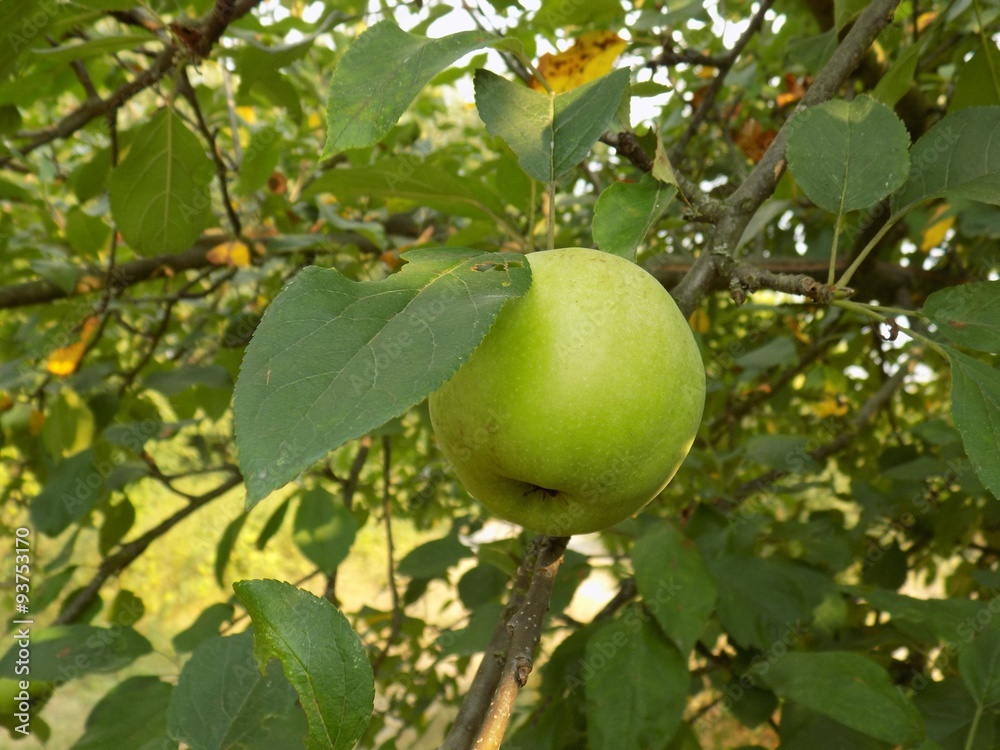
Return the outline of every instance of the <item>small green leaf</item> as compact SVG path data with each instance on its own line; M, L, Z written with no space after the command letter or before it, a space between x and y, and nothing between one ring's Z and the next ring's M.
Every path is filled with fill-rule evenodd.
M1000 281L985 281L950 287L936 291L927 298L923 311L945 337L958 344L983 351L995 353L1000 352Z
M813 611L832 588L832 581L827 577L809 568L783 560L738 554L731 554L706 561L715 579L718 591L718 614L731 639L745 647L769 648L776 642L793 643L801 638L801 628L811 620Z
M213 167L197 137L189 131L180 118L170 110L163 109L139 129L125 158L111 174L109 193L112 215L125 240L136 251L150 254L175 252L190 247L211 219L209 184L214 173Z
M269 307L248 346L235 392L235 427L240 463L246 481L248 509L342 443L362 435L408 410L442 385L470 355L486 334L504 302L524 294L530 285L530 270L522 255L437 248L407 252L404 270L378 282L351 282L334 270L307 267L292 280Z
M449 214L498 222L504 213L504 203L499 196L471 177L466 177L412 157L380 160L377 164L360 167L331 169L314 181L303 194L307 198L324 193L331 193L341 200L370 197L408 201L417 206L427 206Z
M892 199L892 209L895 214L903 213L916 203L943 195L947 195L1000 206L1000 149L990 147L1000 124L1000 106L984 107L970 107L950 114L939 121L919 139L910 152L911 171L907 182Z
M1000 623L994 618L966 644L961 648L958 661L959 671L973 698L980 706L987 708L1000 703Z
M92 509L100 496L104 478L97 468L97 460L93 451L89 448L58 462L50 473L40 493L31 500L30 511L32 522L39 531L48 536L56 536L81 519Z
M661 182L646 174L637 183L617 182L602 192L595 205L592 229L594 240L601 250L633 260L637 249L649 231L664 213L677 191L675 187Z
M37 628L31 631L31 680L63 683L87 674L117 671L130 664L139 657L152 652L152 647L148 640L131 628L118 624L109 628L86 625L71 625ZM0 676L13 678L19 647L15 644L0 660Z
M321 488L316 488L301 495L294 523L293 540L305 556L323 571L333 572L347 556L354 541L357 528L357 523L353 515L344 505L342 501Z
M629 80L629 70L620 69L581 86L559 94L541 93L485 70L477 70L474 81L476 104L481 118L492 135L502 138L517 155L521 168L532 177L543 182L551 182L580 162L609 126L626 94Z
M109 55L119 51L139 47L144 44L158 41L152 34L141 35L137 34L124 35L101 37L81 42L68 43L52 48L35 48L30 51L48 64L67 64L75 60L81 60L100 55Z
M850 102L834 100L810 108L793 119L789 125L787 156L789 168L810 199L820 207L832 213L840 214L870 206L901 186L907 175L909 138L906 128L892 110L868 96L862 95Z
M990 42L976 50L971 59L964 63L958 72L954 93L949 104L949 112L954 112L968 107L1000 104L1000 51L994 42Z
M386 135L419 92L434 76L471 51L485 47L516 48L518 43L497 37L485 31L464 31L434 40L406 32L390 21L386 20L373 25L358 37L348 48L334 70L329 89L327 114L328 134L322 158L327 158L347 149L372 145Z
M307 731L305 717L296 705L296 693L282 675L281 667L277 661L268 662L264 675L255 668L251 631L228 637L212 637L199 645L181 671L169 708L168 733L170 738L200 750L226 750L233 747L242 750L268 750L281 747L301 747Z
M685 660L639 607L627 609L623 616L602 626L587 640L584 665L579 676L584 680L587 704L588 734L587 747L593 750L661 747L677 730L681 722L690 680Z
M234 608L232 604L219 602L210 606L201 612L193 624L173 637L172 642L174 649L179 652L191 652L202 642L219 635L219 630L222 624L233 621Z
M920 51L920 45L914 44L905 48L899 55L879 81L872 93L873 97L887 106L892 107L907 93L914 83L916 67Z
M234 583L237 598L246 608L254 624L254 653L262 672L272 656L282 662L285 676L295 689L308 720L309 734L306 743L307 750L351 750L368 725L374 702L374 678L362 643L345 616L330 603L290 584L271 580L253 580Z
M647 608L684 655L689 654L700 636L714 608L717 594L715 584L696 546L685 538L671 525L664 524L645 534L636 544L632 555L638 589Z
M234 518L227 526L220 538L217 547L214 568L215 579L219 586L225 586L224 579L225 570L227 566L240 532L247 520L248 514L244 512Z
M427 542L413 549L402 558L397 567L399 574L416 579L424 579L444 577L448 569L454 565L460 560L473 555L472 550L462 544L454 532L444 537Z
M890 743L911 746L920 742L924 736L922 720L910 701L899 691L883 668L861 654L833 651L820 653L790 652L780 658L760 664L756 672L779 696L826 716L865 734Z
M995 497L1000 498L1000 452L996 449L1000 442L1000 371L948 347L946 351L952 367L951 411L957 428L961 434L967 454L976 472L983 484Z
M83 736L72 746L72 750L134 750L147 747L157 747L156 741L162 742L166 731L168 707L174 687L154 676L135 676L120 682L101 698L88 715Z

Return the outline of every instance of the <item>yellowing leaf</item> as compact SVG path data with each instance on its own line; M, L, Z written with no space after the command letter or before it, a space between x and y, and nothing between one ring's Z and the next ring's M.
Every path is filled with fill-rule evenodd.
M0 413L5 412L9 410L14 407L14 402L10 395L5 390L0 393Z
M253 124L256 120L256 113L254 107L248 106L236 106L236 112L247 124Z
M47 357L46 368L50 373L61 377L69 375L76 371L85 352L87 344L99 326L101 320L95 316L85 319L82 327L80 340L72 344L56 349Z
M46 368L51 374L59 376L66 376L75 372L84 353L86 345L81 341L57 349L50 353L46 363Z
M689 319L692 330L700 334L704 334L709 331L710 325L708 317L704 310L698 307L692 314Z
M45 421L45 414L41 411L35 410L30 414L28 425L29 434L33 436L39 436Z
M849 409L848 403L843 403L833 396L828 396L814 406L813 411L818 417L823 418L834 416L843 416Z
M250 249L246 243L235 240L222 243L211 248L206 255L206 258L210 263L218 265L226 265L232 267L248 267L251 265L250 254Z
M307 124L310 129L316 129L321 127L323 123L318 113L312 111L307 119Z
M932 219L932 223L924 230L920 247L921 251L926 252L942 244L947 233L953 226L955 222L955 216L953 215L942 218L936 218L949 208L943 205L937 211Z
M605 31L583 33L571 48L559 54L546 53L539 59L538 70L555 93L564 92L601 77L611 72L615 60L627 48L627 43L614 32ZM545 91L543 84L534 78L531 82L531 87L539 91Z

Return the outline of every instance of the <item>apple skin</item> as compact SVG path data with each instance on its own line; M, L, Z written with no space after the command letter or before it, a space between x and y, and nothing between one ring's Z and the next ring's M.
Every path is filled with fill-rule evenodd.
M533 283L525 296L506 303L485 339L451 379L428 399L432 424L441 448L468 492L499 517L553 537L603 530L636 513L666 486L689 451L700 424L705 398L705 372L700 353L687 322L666 290L646 270L623 258L592 249L570 248L528 254Z

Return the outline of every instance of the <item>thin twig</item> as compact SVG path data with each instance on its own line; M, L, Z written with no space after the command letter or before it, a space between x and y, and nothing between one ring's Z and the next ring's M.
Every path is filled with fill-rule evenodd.
M397 584L394 557L394 546L391 519L391 466L390 435L383 435L383 519L386 531L388 582L391 594L392 610L391 627L384 647L372 663L373 674L377 674L391 648L399 638L404 620L404 615L402 601Z
M149 546L152 542L162 536L195 511L228 492L242 483L242 478L237 472L214 489L194 499L181 509L152 529L136 539L121 546L117 552L102 561L96 573L89 582L64 608L53 624L58 625L70 624L78 620L96 598L101 587L111 576L119 574L135 561Z

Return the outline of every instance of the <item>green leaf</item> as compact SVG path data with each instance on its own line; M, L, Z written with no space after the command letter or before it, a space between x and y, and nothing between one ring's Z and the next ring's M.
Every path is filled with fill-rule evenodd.
M716 581L718 592L718 613L731 638L744 647L770 648L776 642L794 642L801 637L800 628L811 619L813 610L832 589L832 580L814 570L782 560L735 554L706 561Z
M30 51L48 64L67 64L75 60L81 60L100 55L109 55L122 50L138 47L146 43L158 41L152 34L125 34L118 36L101 37L81 42L70 43L51 48L35 48Z
M248 518L248 514L244 512L232 519L223 532L218 542L214 567L214 573L215 579L219 586L225 586L224 579L225 571L241 530Z
M473 552L459 540L456 534L452 533L447 536L423 544L413 549L402 558L397 567L398 573L415 579L424 579L444 577L448 569L462 559L472 556Z
M965 63L958 72L954 93L949 104L948 112L955 112L969 107L1000 104L1000 51L995 44L991 41L976 51L972 58Z
M249 144L244 152L235 192L240 195L247 196L264 186L272 175L277 165L282 152L287 147L284 140L274 127L266 127L254 133Z
M490 640L505 607L504 605L497 602L490 602L481 605L472 611L465 627L454 631L445 631L436 640L436 644L441 648L441 657L453 655L470 655L483 652Z
M104 511L104 521L101 525L98 540L98 548L102 556L106 556L109 551L120 542L123 537L132 527L135 521L135 509L129 498L125 498L118 503L107 507Z
M253 666L253 640L250 630L230 637L213 637L199 645L182 669L170 704L168 726L168 737L200 750L227 750L234 747L243 750L268 750L279 747L301 747L307 731L306 719L296 705L296 693L282 675L281 666L277 661L270 661L263 675Z
M288 497L277 507L265 523L260 532L255 544L256 550L263 550L267 544L281 528L286 514L291 502L291 497Z
M892 107L905 95L914 84L916 68L920 52L920 45L914 44L905 48L899 55L879 81L872 93L873 97L887 106Z
M889 613L894 627L921 640L940 639L946 641L954 639L956 633L961 634L963 627L967 628L969 617L974 618L980 605L966 599L918 599L878 588L855 586L846 586L842 589L849 594L866 600L874 611Z
M862 95L850 102L834 100L810 108L793 119L789 126L787 156L789 168L809 198L824 210L838 214L869 207L902 185L907 175L909 138L906 128L892 110L867 95Z
M219 602L203 610L193 624L173 637L172 644L175 650L179 652L191 652L202 642L219 635L219 630L222 624L233 621L234 608L232 604Z
M924 737L922 720L910 701L897 689L884 669L861 654L846 652L825 652L821 653L789 652L782 657L760 665L756 672L778 695L868 735L887 742L909 746L919 743Z
M974 700L978 705L987 708L1000 703L1000 623L994 618L966 644L961 648L958 661L959 671Z
M672 644L668 642L640 608L632 607L623 616L602 626L587 641L581 678L585 681L588 728L587 746L590 750L659 747L676 732L681 722L688 690L689 676L685 660Z
M111 174L109 192L112 215L125 240L136 251L150 254L175 252L189 247L198 237L211 218L209 184L215 171L197 137L189 131L180 118L165 108L139 129L125 158Z
M984 281L950 287L936 291L927 298L923 311L945 337L958 344L986 352L1000 353L1000 281Z
M42 34L55 18L56 4L41 0L19 0L19 2L7 2L0 4L0 26L4 31L4 43L0 45L0 83L6 82L9 74L15 70L18 57L31 41L45 42Z
M31 631L31 679L36 681L65 682L87 674L117 671L130 664L139 657L151 652L152 647L148 640L131 628L118 624L109 628L86 625L69 625L38 628ZM0 677L15 677L15 663L18 657L18 647L16 643L0 660Z
M154 676L135 676L120 682L101 698L88 715L83 735L73 746L71 750L137 750L157 741L162 742L166 731L168 707L174 687Z
M499 47L511 49L517 44L497 37L485 31L465 31L437 39L431 39L406 32L390 21L384 20L368 28L347 49L334 70L329 89L327 114L328 132L322 158L327 158L347 149L369 146L376 143L387 134L422 88L437 74L468 53L484 47Z
M592 229L594 240L601 250L633 260L638 246L663 214L677 192L674 186L665 184L645 174L637 183L618 182L610 186L602 192L595 205Z
M438 248L408 252L403 270L379 282L351 282L334 270L309 267L298 274L269 306L247 349L235 393L235 430L241 468L246 479L248 508L335 448L404 413L444 383L480 343L506 300L523 295L530 285L530 270L522 255Z
M270 658L275 657L282 662L285 676L295 689L308 720L309 734L306 743L307 750L351 750L369 723L374 701L374 678L362 643L345 616L329 602L285 583L271 580L239 581L233 585L237 598L246 608L254 624L254 654L263 672Z
M32 522L39 531L48 536L57 536L86 515L94 506L100 496L104 478L97 466L97 460L93 450L88 448L59 462L49 474L41 492L31 500L30 511Z
M624 23L624 11L620 0L588 0L584 3L579 0L544 0L531 22L536 26L553 30L576 26L595 26L613 28Z
M637 586L647 608L685 657L692 651L714 609L717 595L715 584L696 546L680 534L673 525L663 524L638 540L632 554Z
M620 69L577 88L558 94L541 93L485 70L477 70L474 80L476 104L481 118L492 135L502 138L517 155L521 168L532 177L543 182L550 182L578 164L609 126L627 91L630 72L626 69Z
M504 214L504 203L499 196L471 177L462 176L412 157L382 159L375 165L353 168L331 169L314 181L304 193L306 199L325 192L335 195L339 201L369 197L410 201L415 205L433 208L443 213L472 218L487 219L498 224Z
M948 347L946 351L952 367L951 410L956 426L961 434L967 454L976 472L983 484L995 497L1000 498L1000 453L996 450L1000 442L1000 371Z
M933 681L921 676L918 683L913 686L916 690L913 700L924 719L928 737L939 742L946 748L960 748L964 750L995 750L997 716L981 715L977 726L975 738L968 744L970 731L977 715L977 705L962 680L950 677L940 681Z
M333 572L347 556L354 541L357 527L355 518L342 501L321 488L316 488L301 495L295 518L293 540L305 556L323 571Z
M893 214L901 214L918 202L945 195L996 205L1000 205L1000 149L990 147L1000 124L1000 106L970 107L948 115L934 125L919 139L910 152L911 171L907 182L892 200Z

